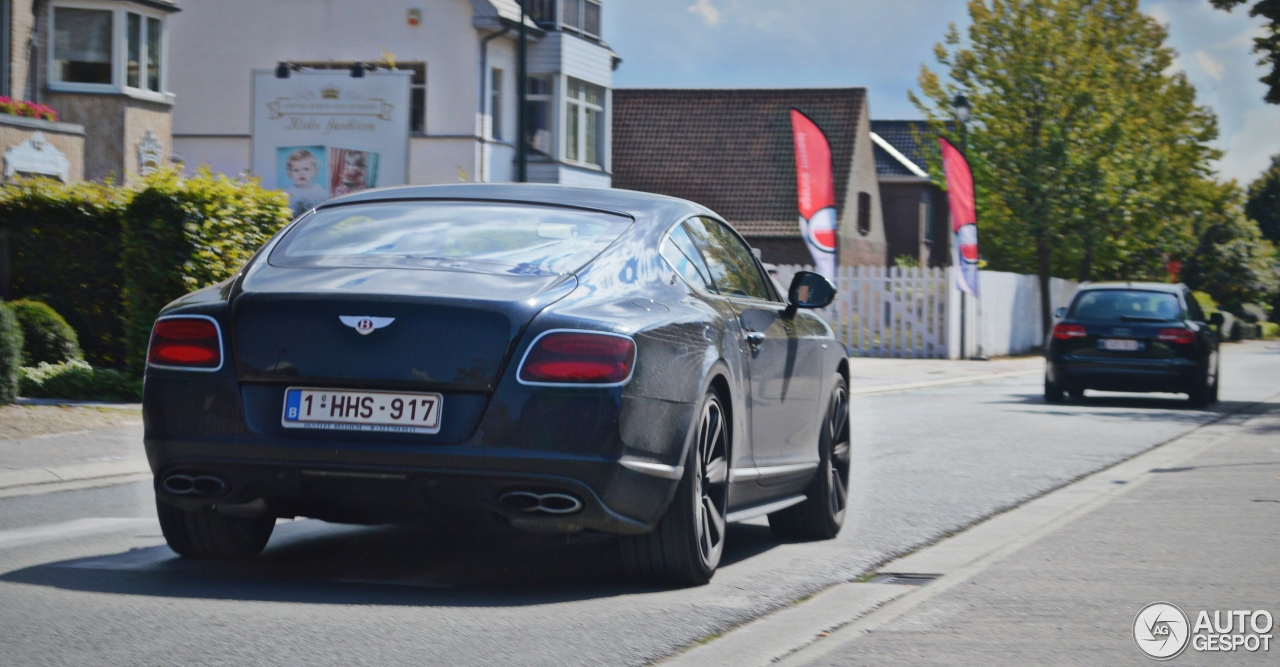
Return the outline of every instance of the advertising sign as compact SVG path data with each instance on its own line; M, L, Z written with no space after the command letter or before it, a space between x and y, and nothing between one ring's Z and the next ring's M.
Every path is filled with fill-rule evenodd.
M945 138L939 137L943 164L947 182L949 204L953 234L953 258L955 266L959 269L956 274L957 288L973 296L978 296L978 272L979 260L974 183L970 166L961 151Z
M273 70L255 70L253 74L253 171L261 177L265 188L282 189L288 194L295 216L330 198L369 188L407 184L411 71L374 70L357 79L346 70L303 70L279 79Z
M830 279L835 280L837 237L837 220L830 144L823 131L809 118L799 110L791 109L791 117L796 158L799 222L803 237L815 263L815 270Z

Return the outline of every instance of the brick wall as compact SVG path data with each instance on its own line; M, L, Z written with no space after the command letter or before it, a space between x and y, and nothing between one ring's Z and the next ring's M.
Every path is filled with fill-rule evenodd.
M36 32L35 0L11 0L10 14L11 18L11 27L8 58L10 62L9 77L9 90L0 91L1 94L20 99L32 99L36 97L35 84L32 78L33 74L30 65Z

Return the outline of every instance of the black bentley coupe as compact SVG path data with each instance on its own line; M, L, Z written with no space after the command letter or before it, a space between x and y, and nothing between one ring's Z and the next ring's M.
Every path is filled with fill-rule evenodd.
M786 538L821 539L835 537L845 516L850 459L846 351L823 319L805 310L830 304L835 288L819 274L800 272L782 295L740 235L710 210L684 200L635 192L531 185L416 186L366 191L328 201L282 230L232 279L177 299L160 313L151 336L144 392L145 439L163 534L174 551L191 558L251 558L263 549L279 516L363 524L446 524L563 533L586 530L619 535L621 563L638 576L690 585L708 582L723 555L726 523L767 515L772 530Z

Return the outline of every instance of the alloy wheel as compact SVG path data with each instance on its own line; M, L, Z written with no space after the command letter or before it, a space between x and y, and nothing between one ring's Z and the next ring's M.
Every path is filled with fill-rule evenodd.
M827 425L829 441L832 449L827 472L829 477L828 490L829 495L828 500L832 517L838 521L842 518L847 506L848 486L851 459L848 396L844 387L838 387L833 396Z
M697 501L695 520L699 553L705 566L712 569L718 565L723 549L725 536L728 471L728 434L724 424L724 413L718 399L712 395L705 403L699 426L697 446L697 468L694 480L694 497Z

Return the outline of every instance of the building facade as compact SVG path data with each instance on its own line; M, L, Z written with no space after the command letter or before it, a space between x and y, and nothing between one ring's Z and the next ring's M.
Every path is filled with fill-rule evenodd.
M838 219L837 261L840 265L871 266L886 264L886 241L865 88L836 88L828 89L621 89L614 91L614 186L669 195L696 201L724 216L761 254L763 261L774 264L810 264L814 263L800 231L795 149L790 111L797 108L816 123L829 140Z
M951 265L950 248L949 210L945 192L932 181L927 172L926 150L937 154L936 143L929 143L934 136L925 121L871 121L876 169L880 185L886 234L888 260L890 264L900 261L924 267L942 267Z
M183 14L172 28L172 85L176 96L173 131L175 151L189 167L206 163L218 172L233 174L249 171L252 159L252 71L277 68L350 70L355 64L412 71L408 140L408 183L516 181L516 146L522 134L529 145L528 181L609 187L611 180L610 128L612 73L618 59L601 37L600 19L603 9L599 0L528 0L524 24L527 37L527 121L523 133L518 126L517 55L521 10L513 0L183 0Z

